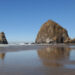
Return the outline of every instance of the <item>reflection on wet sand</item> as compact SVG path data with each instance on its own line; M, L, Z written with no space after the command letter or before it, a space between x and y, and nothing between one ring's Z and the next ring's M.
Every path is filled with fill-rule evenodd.
M3 60L5 56L5 53L0 53L0 59L2 59Z
M60 63L59 60L61 61L62 59L63 61L68 57L69 59L70 49L71 48L59 47L47 47L49 48L39 49L38 51L38 55L43 62L44 65L46 66L50 66L51 68L51 66L55 67L59 66L63 66L64 65Z

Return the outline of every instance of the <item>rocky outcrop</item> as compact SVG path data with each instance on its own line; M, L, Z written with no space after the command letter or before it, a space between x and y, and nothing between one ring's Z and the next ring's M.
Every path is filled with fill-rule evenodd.
M68 39L63 42L65 43L75 43L75 38L73 39Z
M43 24L39 32L38 33L37 37L35 42L38 43L64 43L65 40L69 39L68 33L66 29L65 29L55 22L51 20L49 20L44 24Z
M2 32L0 34L0 44L8 44L7 40L5 36L5 34L6 33Z

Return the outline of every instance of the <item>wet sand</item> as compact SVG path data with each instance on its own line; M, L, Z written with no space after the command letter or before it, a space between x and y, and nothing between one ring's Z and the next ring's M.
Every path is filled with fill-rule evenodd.
M24 46L12 46L4 47L0 47L0 75L75 75L75 46L70 45L66 46L68 45L60 45L62 46L58 45L34 45L26 46L22 45Z

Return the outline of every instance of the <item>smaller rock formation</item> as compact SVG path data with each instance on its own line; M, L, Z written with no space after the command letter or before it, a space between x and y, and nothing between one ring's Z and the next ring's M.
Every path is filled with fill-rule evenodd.
M68 39L63 42L65 43L75 43L75 38L73 39Z
M0 44L8 44L7 40L5 36L5 34L6 33L2 32L0 34Z

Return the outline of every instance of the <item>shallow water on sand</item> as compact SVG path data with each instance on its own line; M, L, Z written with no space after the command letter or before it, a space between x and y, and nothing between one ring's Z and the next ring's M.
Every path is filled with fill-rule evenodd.
M3 51L3 53L1 49L2 49L1 47L0 49L0 75L75 75L75 49L71 47L64 47L50 46L51 47L47 46L49 47L40 48L29 50L19 50L19 51L17 50L9 52L10 51ZM10 48L3 48L6 49L6 50ZM10 50L12 50L11 47Z

